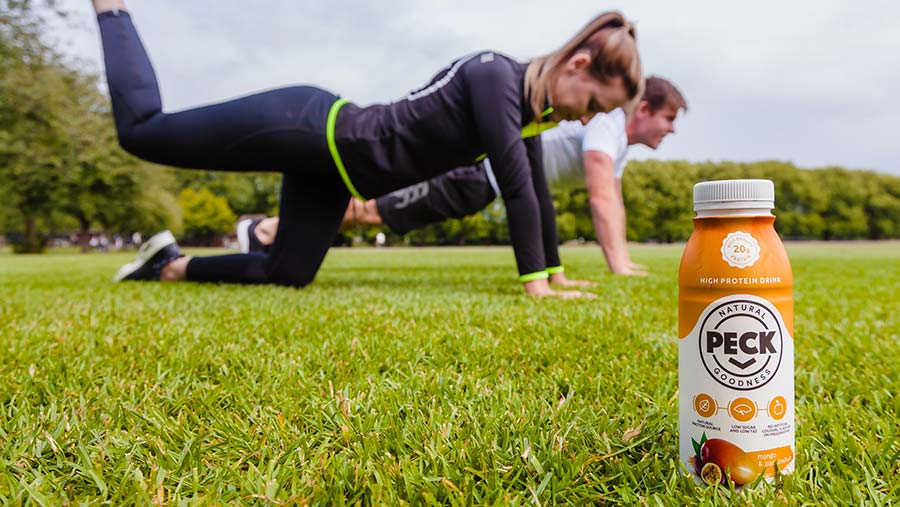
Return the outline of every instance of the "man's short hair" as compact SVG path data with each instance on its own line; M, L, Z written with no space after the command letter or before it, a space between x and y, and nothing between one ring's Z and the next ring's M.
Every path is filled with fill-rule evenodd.
M652 114L665 107L670 107L676 111L682 109L687 111L688 107L682 94L672 83L665 79L657 76L648 76L645 81L645 90L641 100L647 102Z

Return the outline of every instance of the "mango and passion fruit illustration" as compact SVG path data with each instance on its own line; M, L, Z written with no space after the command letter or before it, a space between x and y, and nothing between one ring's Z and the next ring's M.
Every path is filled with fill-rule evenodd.
M726 485L729 481L738 487L751 483L760 475L761 471L754 460L738 446L726 440L718 438L708 439L704 432L699 442L692 438L692 443L695 453L693 460L695 471L706 484L711 485L721 484Z

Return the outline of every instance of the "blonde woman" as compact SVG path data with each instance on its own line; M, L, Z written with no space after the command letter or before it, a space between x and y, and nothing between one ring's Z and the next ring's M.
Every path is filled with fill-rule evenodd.
M566 190L582 187L587 190L591 216L597 240L605 256L610 272L622 275L646 275L646 267L632 262L628 252L626 238L626 214L622 191L622 182L629 146L640 144L656 150L664 138L675 131L675 121L681 110L687 111L687 104L678 87L657 75L646 78L644 93L629 118L623 109L597 114L588 122L562 121L558 127L542 132L543 164L548 186ZM402 235L430 224L477 213L491 204L499 194L489 158L476 164L458 168L430 180L366 201L352 199L345 213L342 227L347 228L357 225L386 226L393 232ZM237 236L243 252L266 251L276 238L278 217L242 220L237 226ZM546 253L550 283L563 287L585 286L587 282L567 278L556 251Z
M350 198L376 197L444 173L488 155L505 201L519 277L526 293L538 296L580 296L578 292L556 292L549 287L545 251L556 242L549 191L543 178L539 132L545 126L615 109L641 94L642 72L631 25L618 12L599 15L558 51L522 64L497 52L485 51L466 56L439 71L429 84L392 103L359 107L325 90L308 86L289 87L176 113L163 113L154 71L122 0L93 0L99 22L113 111L120 142L127 151L153 162L186 168L244 171L280 171L284 176L277 238L268 254L241 254L191 258L182 256L169 233L149 239L136 260L119 270L116 280L182 280L277 284L301 287L311 283L335 236Z

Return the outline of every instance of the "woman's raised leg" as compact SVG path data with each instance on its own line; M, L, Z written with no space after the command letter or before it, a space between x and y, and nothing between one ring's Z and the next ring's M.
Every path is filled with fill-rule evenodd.
M154 70L128 12L111 8L98 14L107 78L117 132L123 148L141 158L157 163L185 168L243 171L282 171L300 164L314 171L329 172L335 170L325 142L325 125L329 108L336 98L332 93L313 87L297 86L267 91L220 103L172 113L164 113ZM112 5L120 2L110 0L97 1Z
M350 196L333 163L325 137L325 127L329 109L337 97L325 91L311 87L291 87L264 92L217 104L174 113L164 113L154 71L131 19L120 3L98 0L98 18L104 50L108 82L119 139L125 149L144 159L176 167L244 171L276 171L284 173L278 237L269 254L244 254L175 260L148 271L142 264L126 272L120 279L180 279L242 283L271 283L301 287L311 282L334 239Z

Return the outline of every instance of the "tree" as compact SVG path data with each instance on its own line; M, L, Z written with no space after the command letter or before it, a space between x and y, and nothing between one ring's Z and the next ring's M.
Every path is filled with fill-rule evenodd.
M877 189L866 203L866 212L870 219L871 237L879 239L900 237L900 178L893 178L882 175L876 175L879 184Z
M55 150L64 135L60 126L60 103L66 100L68 77L57 64L57 56L40 40L38 25L31 16L27 3L4 1L0 19L0 187L9 198L9 204L15 207L24 223L24 239L16 250L30 252L42 251L45 243L39 236L39 220L46 217L52 210L63 162Z
M184 233L188 242L207 244L215 244L217 236L229 232L233 229L236 218L224 197L217 196L205 188L198 191L188 188L182 191L178 197L178 203L182 209Z
M77 222L84 251L87 247L88 233L93 225L120 232L148 232L162 228L178 228L178 209L170 192L161 182L172 182L171 178L160 178L151 174L148 165L139 162L118 147L108 102L98 91L97 78L68 68L59 56L40 40L40 18L31 14L28 3L0 1L13 9L4 12L0 22L0 132L0 186L11 198L8 202L17 211L3 213L8 217L16 216L24 222L24 238L18 251L29 252L41 251L44 245L38 234L67 214Z
M176 180L180 190L186 188L191 188L197 191L206 188L214 194L224 197L233 211L238 215L260 213L272 215L277 214L281 184L281 175L276 173L245 173L218 171L179 171L176 175Z
M64 153L66 162L62 177L58 208L78 220L82 250L87 252L89 235L92 225L97 225L105 230L126 233L137 231L152 232L162 229L180 229L177 203L167 187L175 186L170 171L141 162L123 151L118 145L108 103L98 92L94 79L86 77L73 86L83 110L76 121L70 121L67 127L66 142L58 148Z

